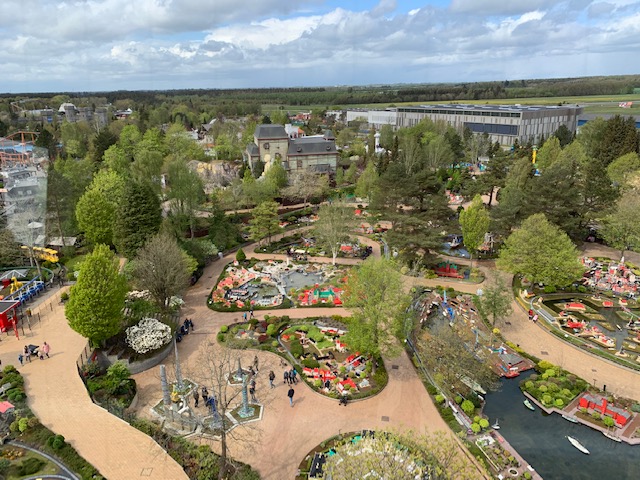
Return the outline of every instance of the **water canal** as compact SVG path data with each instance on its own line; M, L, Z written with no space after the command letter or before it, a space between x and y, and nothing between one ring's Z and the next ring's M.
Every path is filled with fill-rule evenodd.
M514 379L501 379L499 391L486 394L487 403L484 410L492 425L498 418L500 427L499 432L538 473L546 480L574 479L578 480L640 479L640 445L633 446L623 443L617 443L607 438L601 433L586 426L572 423L555 414L547 415L537 408L535 412L527 410L523 403L524 397L519 388L519 382L534 372L529 372ZM586 455L574 448L564 436L569 435L579 440L592 454Z

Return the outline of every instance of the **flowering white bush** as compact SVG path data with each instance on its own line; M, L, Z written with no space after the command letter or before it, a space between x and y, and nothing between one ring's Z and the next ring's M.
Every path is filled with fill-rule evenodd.
M177 296L172 296L169 301L169 304L171 308L177 308L182 307L185 303L183 299L181 297Z
M149 290L144 290L140 291L134 290L127 293L127 300L131 301L140 299L145 300L150 300L151 296Z
M170 327L154 318L143 318L139 323L126 329L126 340L128 345L139 354L143 354L160 348L167 344L171 341L171 331Z

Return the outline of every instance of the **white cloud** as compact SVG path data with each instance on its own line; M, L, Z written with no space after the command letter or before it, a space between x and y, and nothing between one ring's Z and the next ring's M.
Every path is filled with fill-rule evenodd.
M521 0L515 3L493 0L454 0L447 9L425 4L402 14L398 9L400 2L371 0L369 10L353 10L348 7L329 9L320 1L253 0L250 5L232 0L70 0L63 2L48 0L3 0L0 4L0 68L5 88L11 91L81 90L314 85L485 80L633 73L637 67L627 59L636 58L640 42L640 4L626 0Z

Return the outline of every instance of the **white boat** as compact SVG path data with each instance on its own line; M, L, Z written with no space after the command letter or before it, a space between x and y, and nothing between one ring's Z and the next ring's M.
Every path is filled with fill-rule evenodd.
M563 414L562 413L562 418L569 421L573 423L579 423L578 419L576 417Z
M566 436L566 437L571 444L577 449L583 453L588 455L589 454L590 454L589 450L585 447L576 439L570 436Z
M528 398L523 401L524 405L530 410L533 411L535 411L535 407L532 404Z
M499 423L498 425L498 420L496 420L496 421L491 427L495 430L499 430L500 428Z
M616 435L612 433L607 431L604 431L602 432L604 436L616 442L621 443L622 441L619 437L615 436Z

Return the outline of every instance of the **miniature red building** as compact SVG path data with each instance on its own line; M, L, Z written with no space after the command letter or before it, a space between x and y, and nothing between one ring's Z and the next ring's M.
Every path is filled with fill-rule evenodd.
M600 412L601 414L613 418L617 425L623 427L631 418L631 413L623 409L614 406L608 403L607 399L597 395L585 394L580 398L579 403L580 407L589 409Z

